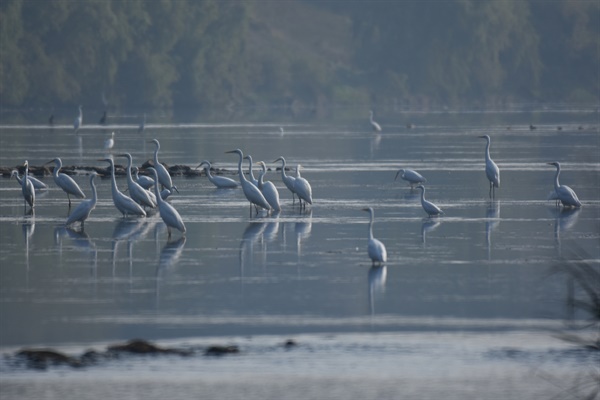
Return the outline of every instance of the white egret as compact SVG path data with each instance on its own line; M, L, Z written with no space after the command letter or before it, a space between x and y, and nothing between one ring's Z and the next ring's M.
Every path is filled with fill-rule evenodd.
M139 167L132 167L132 172L136 182L143 188L146 189L150 189L155 184L154 180L150 177L144 175L140 176L138 175L139 171Z
M560 171L561 167L559 162L552 162L546 164L556 166L556 172L554 182L554 189L557 199L561 202L564 207L574 207L578 208L582 205L575 192L568 186L564 185L560 185L559 180Z
M271 208L271 207L257 186L256 186L246 179L242 170L243 153L239 148L234 150L228 151L225 153L234 153L238 154L239 158L238 165L238 173L240 181L244 194L250 203L255 205L258 212L258 207L265 208L268 212Z
M235 188L239 186L238 182L230 178L221 176L213 176L210 171L211 167L211 163L207 160L203 160L196 168L196 169L204 165L204 170L207 177L210 182L216 187L220 189Z
M146 216L146 213L142 207L132 199L120 192L117 186L116 181L115 174L114 161L110 158L97 160L100 161L105 161L110 164L111 172L112 196L113 202L116 208L122 213L124 217L128 215L137 215Z
M160 149L160 144L157 139L153 139L151 142L155 144L156 148L154 154L154 168L156 169L158 178L158 183L172 191L174 190L178 192L178 189L173 185L171 177L169 173L165 167L158 161L158 153Z
M33 185L29 178L28 173L28 162L26 159L24 163L25 169L21 185L22 189L22 192L25 203L26 201L25 208L28 203L33 210L35 200L35 190Z
M378 263L380 265L386 262L387 258L387 254L386 249L384 244L373 236L374 212L373 207L369 207L361 210L370 212L369 234L368 247L368 254L372 261L372 264Z
M143 133L145 129L146 117L146 113L143 114L143 119L138 127L138 133Z
M122 154L118 154L119 157L123 157L127 158L127 165L126 170L127 182L129 193L132 199L136 202L144 207L156 208L157 202L154 194L145 189L133 180L131 173L132 161L132 157L130 153L124 153Z
M258 180L254 177L252 168L253 166L253 162L252 157L251 155L247 155L243 158L248 160L248 179L253 185L258 187Z
M283 181L286 187L290 190L292 194L293 202L295 201L295 195L296 193L294 187L295 178L291 176L286 175L285 170L286 166L286 162L283 156L282 156L273 161L273 162L282 161L281 174L282 181Z
M63 173L59 172L62 167L62 162L60 158L56 158L45 164L48 164L54 162L55 166L53 172L53 178L57 186L58 186L67 194L70 208L71 202L70 195L83 199L85 195L81 189L75 181L69 176Z
M494 197L495 193L495 188L500 188L500 171L498 167L490 157L489 151L491 140L489 135L477 136L480 138L485 138L487 142L486 146L485 155L486 167L485 171L487 177L490 182L490 186L489 197Z
M166 188L165 188L160 192L160 196L163 200L167 200L173 193L172 191Z
M112 136L105 140L104 145L104 149L109 150L113 148L114 146L115 141L114 140L115 133L114 130L111 134L111 135Z
M158 185L154 185L154 189L160 215L164 223L166 224L168 232L168 238L172 237L171 236L171 228L174 228L185 234L186 228L182 219L180 215L174 207L170 204L163 200L159 192ZM156 169L150 167L148 169L153 175L155 180L158 181L158 175Z
M66 226L70 225L76 222L81 222L81 229L83 230L85 221L89 216L92 210L96 207L97 199L97 194L96 187L94 183L95 176L98 174L92 173L90 176L90 185L92 194L92 198L88 200L85 200L78 205L68 217L65 223Z
M425 187L422 185L418 185L417 188L422 190L421 191L421 204L424 210L429 216L429 217L433 216L437 216L444 213L438 206L431 202L425 199Z
M374 132L381 132L382 130L381 126L376 122L373 119L373 112L374 111L370 110L370 123L372 127Z
M47 189L47 185L41 181L35 178L28 174L28 178L31 183L33 184L34 188L34 189L38 190ZM19 185L22 186L22 179L19 175L17 170L12 170L11 173L11 179L14 175Z
M400 174L400 178L406 181L410 184L411 189L413 189L414 185L421 184L428 181L422 175L415 171L410 169L400 169L395 176L395 181Z
M78 109L78 113L77 117L74 120L74 129L77 133L78 129L82 126L82 107L83 106L79 105Z
M305 178L301 177L300 172L301 166L299 163L296 170L296 177L294 183L294 190L297 195L299 199L299 202L302 208L302 200L306 201L304 202L304 209L306 207L306 203L312 204L312 191L311 187L309 183Z
M266 165L262 160L256 164L260 164L262 169L259 175L258 183L258 187L267 201L275 212L281 211L279 200L279 194L276 187L272 182L268 181L264 181L264 176L266 173Z

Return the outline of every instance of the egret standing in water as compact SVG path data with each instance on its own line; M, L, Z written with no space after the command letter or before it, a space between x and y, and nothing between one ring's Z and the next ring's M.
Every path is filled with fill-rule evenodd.
M300 175L300 169L302 168L299 163L296 170L296 177L294 183L294 190L298 197L301 208L305 208L307 203L312 204L312 190L310 185L308 181ZM304 205L302 204L302 200L304 200Z
M92 194L92 198L84 201L79 204L68 217L65 223L66 226L70 225L76 222L81 222L81 229L83 232L84 226L84 222L89 216L91 212L95 208L97 201L97 194L96 187L94 183L94 179L97 174L93 172L90 176L90 185Z
M364 211L368 211L370 214L369 232L368 249L368 254L372 261L372 264L379 263L379 266L387 261L387 254L386 249L384 244L373 236L374 212L373 208L369 207L361 210Z
M429 217L433 216L437 216L444 213L438 206L431 202L425 199L425 187L422 185L418 185L417 188L422 190L421 191L421 203L422 207L424 210L429 216Z
M282 180L287 188L291 191L293 200L293 204L295 201L295 195L296 193L294 187L295 177L286 175L285 171L286 167L286 162L283 156L280 157L273 161L274 163L282 160L281 175Z
M174 207L170 204L163 200L159 192L158 185L155 185L154 188L155 196L157 200L159 212L162 220L167 226L168 234L168 238L172 237L171 236L171 229L174 228L185 234L186 228L180 215ZM155 181L158 181L158 175L156 170L151 167L147 169L153 174Z
M210 171L211 167L211 163L207 160L203 160L196 168L196 169L204 165L204 170L206 175L211 183L216 187L220 189L227 189L236 188L240 185L236 181L230 178L221 176L213 176Z
M268 181L264 181L264 176L266 173L266 164L262 161L258 162L261 166L261 170L258 181L258 187L267 201L275 212L280 212L281 208L279 202L279 194L276 187L272 182Z
M143 114L143 119L139 125L138 128L138 133L143 133L145 129L146 117L146 113Z
M238 154L239 158L238 165L238 173L240 181L244 194L250 203L255 205L256 210L258 213L258 207L263 208L268 211L272 208L271 207L257 186L256 186L246 179L242 170L243 153L239 148L234 150L228 151L225 153L234 153Z
M491 140L489 135L477 136L480 138L485 138L487 142L486 146L485 155L486 168L485 169L486 175L490 183L490 187L489 196L490 198L495 196L495 188L499 188L500 184L500 172L498 167L491 158L489 151Z
M556 196L555 198L561 202L564 207L573 207L578 208L582 205L575 192L568 186L564 185L560 185L559 181L559 177L561 168L559 162L552 162L546 164L556 166L556 172L554 182L554 189Z
M28 174L28 178L33 185L35 190L40 190L47 189L47 185L41 181L33 177ZM22 180L19 174L17 169L11 171L11 179L14 175L19 185L22 186Z
M113 148L115 143L114 140L115 133L114 130L111 134L111 135L112 136L105 140L104 147L104 149L109 150Z
M114 161L110 158L97 160L100 161L104 161L110 164L111 173L112 195L113 202L115 206L123 215L124 218L128 215L133 215L146 216L146 213L141 206L129 197L120 192L117 186L116 181L115 174Z
M174 190L178 192L178 189L173 185L171 177L169 173L165 167L158 161L158 153L160 149L160 144L157 139L153 139L151 142L155 144L156 148L154 154L154 167L157 172L158 179L157 184L160 183L164 187L172 191Z
M83 199L85 195L81 189L75 181L69 176L63 173L59 172L62 167L62 162L60 158L56 158L45 164L48 164L54 162L55 166L53 172L53 178L57 186L58 186L67 194L70 208L71 202L70 195Z
M397 173L394 180L396 180L400 174L400 178L406 181L410 184L411 189L414 189L414 185L422 184L428 181L422 175L415 171L410 169L400 169Z
M370 110L370 123L374 132L381 132L382 130L381 126L376 122L373 119L373 112L374 111Z
M149 189L153 186L155 185L155 181L151 178L145 175L139 176L139 168L137 167L132 167L132 172L136 182L143 188L148 190Z
M75 117L74 122L74 129L76 133L82 125L82 107L83 106L79 105L78 110L78 115Z
M247 155L243 158L247 160L248 160L248 180L253 184L258 187L258 180L254 177L252 168L253 166L253 162L252 157L251 155Z
M117 155L120 157L126 157L128 162L126 169L127 182L129 193L132 199L139 204L145 207L155 208L157 204L154 194L145 189L133 180L131 173L132 162L132 158L131 154L127 153Z
M21 185L22 189L22 193L24 198L25 204L25 208L29 204L33 211L35 200L35 190L33 185L29 178L28 173L28 162L26 159L24 163L25 169Z

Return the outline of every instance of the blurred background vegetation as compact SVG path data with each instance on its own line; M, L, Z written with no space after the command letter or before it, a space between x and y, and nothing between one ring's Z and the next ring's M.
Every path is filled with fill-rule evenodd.
M492 106L523 102L598 103L600 90L600 2L596 0L555 0L338 1L290 0L285 1L159 0L54 0L50 1L4 0L0 1L0 100L2 108L85 106L99 108L157 108L174 109L224 107L300 107L318 110L329 106L370 105L401 107Z

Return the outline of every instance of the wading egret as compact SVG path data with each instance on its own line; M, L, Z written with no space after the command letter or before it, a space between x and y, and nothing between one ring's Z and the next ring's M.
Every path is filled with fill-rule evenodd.
M74 122L74 129L77 133L78 129L82 126L82 108L81 104L78 108L78 115L75 117Z
M25 169L21 185L22 189L22 193L24 198L25 204L25 208L28 203L33 210L35 200L35 190L33 185L29 178L28 173L28 162L26 159L24 163Z
M90 183L92 198L88 200L85 200L78 205L68 217L65 223L66 226L70 225L76 222L81 222L81 229L83 230L85 221L89 216L91 212L95 207L97 202L97 194L96 187L94 183L95 176L98 174L92 173L90 177Z
M136 182L143 188L146 189L150 189L155 184L154 180L150 177L144 175L140 176L138 175L139 171L139 167L132 167L132 172Z
M294 190L298 197L300 205L305 208L307 203L312 204L312 190L310 185L308 181L300 175L300 169L302 168L299 163L296 170L296 177L294 183ZM304 205L302 204L302 200L304 200Z
M128 215L135 215L146 216L146 213L142 207L129 197L120 192L118 188L116 183L114 163L112 159L108 158L104 159L100 159L97 161L104 161L110 164L111 173L112 195L113 202L116 208L122 213L124 217Z
M258 187L258 181L255 177L254 178L252 166L253 168L253 162L252 157L251 155L247 155L243 157L244 159L248 160L248 180L253 184Z
M370 115L370 123L374 132L381 132L382 130L381 126L376 122L373 119L373 112L371 109L369 113Z
M486 145L485 156L486 167L485 169L486 175L490 183L489 197L494 197L495 193L495 188L499 188L500 184L500 172L498 167L490 157L489 151L491 140L489 135L483 135L477 137L486 139L487 143Z
M143 114L143 119L139 125L138 128L138 133L143 133L145 129L146 117L146 113Z
M283 181L286 187L290 190L292 194L293 202L295 201L295 195L296 193L294 187L295 177L286 175L285 170L286 166L286 162L283 156L280 157L273 161L274 163L280 161L282 161L281 173L282 182Z
M425 178L417 172L413 170L409 169L400 169L397 173L394 180L396 180L399 176L410 184L411 189L413 189L414 185L421 184L427 182L426 178Z
M28 174L28 178L31 183L33 184L34 188L34 189L38 190L47 189L47 185L41 181L35 178ZM14 175L19 185L22 186L22 180L20 176L19 175L17 170L12 170L11 173L11 179Z
M172 191L166 188L165 188L160 192L160 196L163 200L167 200L173 193Z
M575 192L568 186L564 185L560 185L559 180L560 171L561 167L559 162L552 162L546 164L556 166L556 172L554 182L554 189L557 199L561 202L564 207L574 207L578 208L582 205Z
M378 263L380 265L386 262L387 258L387 254L386 249L384 244L373 236L374 212L372 207L362 209L362 211L366 211L370 213L369 233L368 248L368 254L372 261L372 264Z
M240 185L236 181L230 178L221 176L213 176L210 171L211 167L211 163L207 160L203 160L196 168L196 169L204 165L204 170L207 177L210 182L216 187L220 189L236 188Z
M113 148L115 143L114 140L115 133L114 130L111 134L111 135L112 136L105 140L104 147L107 150L109 150Z
M433 203L425 199L425 187L422 185L418 185L417 188L422 190L421 191L421 203L422 207L424 210L429 216L429 217L433 216L437 216L444 213L440 208Z
M276 187L272 182L268 181L264 181L264 176L266 173L266 165L263 161L257 162L261 167L261 171L259 175L258 183L258 187L261 191L263 195L270 205L272 209L276 212L282 211L279 202L279 194Z
M83 199L85 195L81 189L75 181L69 176L63 173L59 172L62 167L62 162L60 158L56 158L45 164L56 163L53 172L53 178L57 186L58 186L67 194L70 208L71 202L70 195Z
M162 186L171 190L172 191L174 190L179 193L177 188L173 185L171 177L169 173L165 167L158 161L158 153L160 149L160 143L156 138L149 142L155 143L156 147L154 154L154 167L157 171L158 181Z
M131 173L132 162L132 158L131 154L127 153L118 154L119 157L123 157L127 158L127 165L126 170L127 182L129 193L132 199L139 204L145 207L155 208L157 204L154 194L145 189L133 180Z
M239 148L234 150L228 151L225 153L234 153L238 154L239 158L238 165L238 173L240 181L244 194L250 203L255 205L257 212L259 207L263 208L268 211L271 209L270 205L265 198L257 186L256 186L246 179L242 170L243 153Z
M174 228L185 234L186 228L180 215L174 207L170 204L163 200L159 192L158 185L154 185L154 189L160 215L164 223L166 224L168 232L168 238L172 237L171 236L171 229ZM158 175L155 169L151 167L147 169L153 174L155 180L158 181Z

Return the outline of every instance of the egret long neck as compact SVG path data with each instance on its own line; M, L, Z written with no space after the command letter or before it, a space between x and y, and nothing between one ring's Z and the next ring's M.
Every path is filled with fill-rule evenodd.
M487 142L486 146L485 155L486 160L490 160L490 151L489 153L490 145L490 139L487 139L486 137Z
M259 174L258 183L258 187L261 188L264 184L264 176L266 172L263 168Z
M373 233L373 228L374 220L373 213L371 213L369 227L369 238L370 240L374 238Z
M128 182L133 182L131 171L132 163L132 158L130 157L126 158L128 159L127 170L126 169L127 178Z
M97 201L97 194L96 187L94 182L94 178L93 175L91 179L90 177L90 184L92 193L92 197L91 201L94 203L98 202Z
M281 171L282 180L285 180L286 178L285 170L286 164L285 160L282 160L282 164Z
M249 176L253 182L254 181L256 180L253 174L252 165L253 164L252 159L249 155L248 158L248 164Z
M115 170L114 163L112 162L110 162L111 172L111 178L112 192L114 196L118 191L118 188L116 183Z
M53 173L54 178L58 178L60 169L61 169L62 165L62 163L60 161L56 161L55 163L55 167Z
M560 186L559 181L560 167L557 166L557 167L554 180L554 186L556 192Z
M242 169L242 164L243 158L241 154L237 154L239 155L238 168L238 172L239 178L241 182L246 181L246 179L244 176Z
M157 203L157 205L161 204L164 202L162 198L158 187L159 187L158 175L155 169L152 173L153 173L153 177L155 181L154 190L155 195Z

